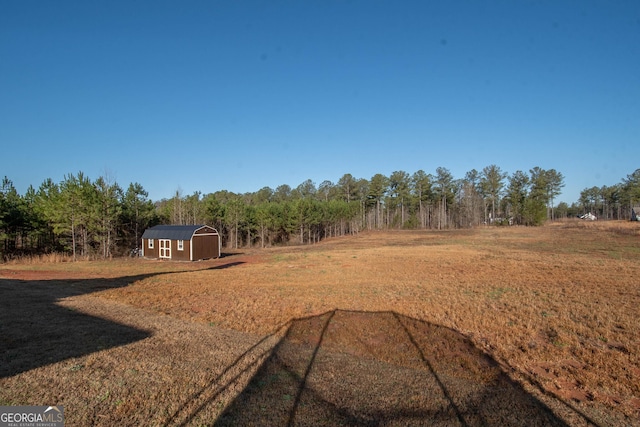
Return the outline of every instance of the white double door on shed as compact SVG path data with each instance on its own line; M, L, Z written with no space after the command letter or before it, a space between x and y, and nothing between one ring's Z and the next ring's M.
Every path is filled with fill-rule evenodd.
M171 258L171 240L165 239L159 239L159 258Z

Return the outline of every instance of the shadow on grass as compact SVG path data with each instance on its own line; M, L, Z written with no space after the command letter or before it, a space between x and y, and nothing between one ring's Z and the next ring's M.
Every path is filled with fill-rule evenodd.
M219 265L217 266L211 267L207 270L216 270L225 269L241 265L245 263L246 262L240 261L236 262L233 262Z
M85 314L57 305L57 301L66 297L99 291L104 289L125 286L147 276L134 276L113 279L59 280L36 281L0 279L0 378L11 376L49 364L137 341L150 336L149 332Z
M235 256L243 255L245 253L243 252L237 251L239 252L221 252L219 259Z
M239 356L235 363L198 393L190 397L170 419L167 425L189 425L195 422L212 422L198 418L198 413L214 402L227 390L236 389L243 374L254 372L251 378L215 422L215 426L257 425L302 426L454 425L465 426L492 425L522 425L567 426L546 405L509 378L494 359L474 346L469 339L454 330L392 312L367 312L335 310L320 315L292 320ZM266 350L264 343L270 339L274 342Z
M69 309L58 304L61 299L125 286L152 276L182 272L177 269L169 272L145 274L114 278L47 280L26 280L0 279L0 378L13 376L32 369L99 351L135 342L151 336L150 332ZM228 268L242 264L242 262L231 262L205 269L212 270Z

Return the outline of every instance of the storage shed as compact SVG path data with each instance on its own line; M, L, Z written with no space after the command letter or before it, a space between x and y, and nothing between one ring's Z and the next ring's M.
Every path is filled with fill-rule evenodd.
M221 254L221 241L220 234L213 228L206 225L158 225L145 230L142 236L142 256L149 258L154 258L184 261L193 261L211 258L219 258Z

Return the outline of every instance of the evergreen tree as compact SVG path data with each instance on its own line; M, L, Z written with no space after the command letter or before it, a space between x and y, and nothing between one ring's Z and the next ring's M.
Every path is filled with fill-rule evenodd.
M318 187L317 195L319 199L325 202L328 202L331 195L334 189L334 185L331 181L327 180L324 180Z
M627 177L622 180L621 196L620 198L622 203L624 203L628 208L629 215L634 206L640 205L640 169L636 169L632 174L627 175Z
M112 256L118 234L118 220L121 214L122 208L120 201L122 198L122 191L118 184L107 179L109 178L99 177L94 184L96 190L95 194L96 198L95 211L95 240L99 245L102 258L109 258Z
M507 176L497 165L491 165L484 168L481 175L480 182L482 193L486 195L491 205L491 221L495 220L496 216L496 205L499 205L499 201L504 185L504 181Z
M152 201L148 199L148 192L144 189L142 185L137 183L130 183L126 191L122 196L121 202L121 216L120 223L122 227L123 242L128 249L138 248L141 243L141 236L145 229L158 223L158 219Z
M60 195L56 208L56 229L58 233L62 233L66 229L70 244L73 259L77 260L77 248L80 246L82 256L85 257L89 256L89 233L94 217L96 198L96 193L95 188L88 178L81 171L76 176L72 174L66 175L63 181L60 185Z
M581 214L590 213L596 214L598 213L600 198L600 189L595 186L581 191L579 201L583 208Z
M24 227L26 210L22 199L15 188L12 181L5 176L0 186L0 237L3 243L1 252L4 254L16 251L19 246L19 241L21 236L21 232Z
M338 181L338 186L341 190L343 196L343 200L344 200L348 203L353 199L353 193L355 189L355 179L351 174L347 173L342 176Z
M546 195L547 199L550 204L551 213L549 217L553 220L555 219L554 210L554 201L557 196L561 194L561 190L564 186L564 176L559 172L554 169L546 170Z
M203 202L205 210L205 222L214 226L219 232L223 232L224 225L224 219L226 215L224 206L221 202L216 194L208 194L203 198Z
M413 174L411 178L412 190L418 203L418 214L420 227L423 228L429 226L427 205L432 196L432 177L424 172L423 170L419 170Z
M274 219L271 215L270 208L270 204L268 201L264 201L255 207L255 219L259 234L262 248L266 247L266 240L269 234L269 230L273 230L275 223Z
M439 198L440 206L438 217L438 229L447 228L448 226L448 202L454 193L453 189L454 181L453 176L448 169L441 167L436 168L435 186L435 190Z
M484 201L481 196L480 183L480 175L477 170L474 169L466 173L465 178L460 183L460 199L459 206L461 215L460 220L460 226L467 227L478 225L482 222Z
M245 205L244 201L240 195L233 195L227 202L225 206L225 221L230 227L230 232L229 241L233 243L233 247L237 250L239 243L239 233L240 227L245 219Z
M297 195L297 197L306 198L314 197L317 191L315 184L311 179L307 179L296 188L295 192Z
M257 191L253 196L253 202L257 205L265 202L269 202L273 196L274 190L267 186L266 186Z
M283 185L278 186L275 191L273 195L273 200L277 202L283 202L291 200L291 196L292 190L290 186L286 184L281 184Z
M406 219L405 212L405 206L409 201L410 181L410 177L408 173L404 171L393 171L389 178L389 183L390 207L391 208L396 210L395 216L398 217L397 211L399 206L400 210L399 221L395 221L399 227L403 227Z
M375 205L375 211L373 226L378 229L382 228L383 222L382 201L388 190L389 180L387 177L381 174L377 174L371 177L368 194L368 201L372 201Z
M63 249L58 237L57 229L58 225L61 221L58 217L63 213L58 208L61 198L59 186L53 182L49 177L40 186L35 195L34 206L34 210L41 222L41 234L44 239L44 251L47 252L62 250Z
M525 225L541 225L547 218L547 207L549 203L549 194L548 190L549 186L548 177L548 172L538 167L535 167L530 170L530 192L526 200L524 215Z
M530 182L529 177L522 171L518 170L509 177L509 181L507 195L511 211L511 215L515 224L524 224L525 220L524 220L526 208L526 203L528 194L528 190Z

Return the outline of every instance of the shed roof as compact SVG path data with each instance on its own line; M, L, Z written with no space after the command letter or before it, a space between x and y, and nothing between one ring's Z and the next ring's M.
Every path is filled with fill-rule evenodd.
M159 239L182 240L190 240L195 232L200 229L208 226L202 225L158 225L145 230L142 236L143 239Z

